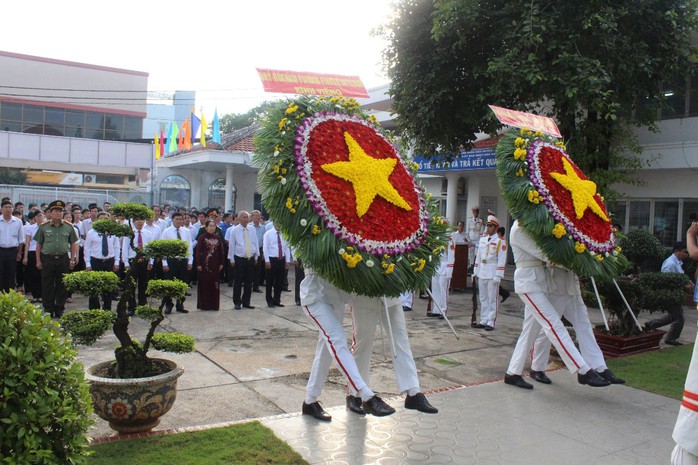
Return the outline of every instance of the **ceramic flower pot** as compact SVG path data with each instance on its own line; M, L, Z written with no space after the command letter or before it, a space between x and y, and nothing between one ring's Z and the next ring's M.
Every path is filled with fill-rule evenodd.
M87 369L86 379L91 383L90 391L92 395L95 413L101 418L108 422L111 428L121 433L130 433L147 431L158 425L160 421L160 417L170 410L176 398L176 387L178 378L183 374L183 369L177 367L176 363L168 360L158 359L171 367L170 371L161 375L144 378L122 379L104 378L93 374L114 362L105 362L94 365Z
M605 358L612 358L636 354L647 351L658 350L660 341L666 332L662 330L656 330L651 332L633 336L618 336L605 334L595 331L594 334L598 344Z

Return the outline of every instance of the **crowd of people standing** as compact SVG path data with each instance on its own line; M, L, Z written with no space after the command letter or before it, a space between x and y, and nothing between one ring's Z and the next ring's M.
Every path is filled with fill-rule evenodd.
M198 287L196 308L203 310L220 310L220 283L227 283L233 290L235 309L254 308L250 303L251 292L262 292L261 286L266 286L266 300L269 307L283 307L279 293L288 289L288 273L291 263L296 263L296 272L302 281L302 269L272 222L266 222L259 210L221 213L217 208L196 209L172 208L168 205L152 205L153 216L148 220L132 220L111 215L111 203L105 201L101 207L94 202L86 207L58 200L46 204L29 204L25 211L24 203L3 198L0 220L0 293L12 289L25 294L32 303L39 304L53 317L62 317L66 302L73 301L62 282L63 275L75 271L111 271L121 274L133 267L137 288L136 298L129 305L129 313L134 313L136 305L147 304L146 290L149 279L177 279ZM157 239L180 239L188 243L187 256L166 260L148 260L142 258L134 251ZM92 223L100 219L109 219L132 226L134 232L133 247L130 239L103 235L92 229ZM89 308L111 309L112 295L89 297ZM185 298L176 302L165 302L165 312L189 313L185 306ZM300 305L298 291L295 300Z

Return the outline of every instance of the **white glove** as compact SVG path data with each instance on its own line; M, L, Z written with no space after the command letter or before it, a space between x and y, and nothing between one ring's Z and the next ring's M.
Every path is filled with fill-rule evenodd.
M493 282L496 284L500 284L501 280L501 277L497 276L496 275L493 279Z

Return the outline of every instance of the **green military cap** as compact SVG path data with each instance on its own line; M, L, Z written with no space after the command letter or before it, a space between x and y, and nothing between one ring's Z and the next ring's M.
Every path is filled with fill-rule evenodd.
M64 201L58 200L54 200L56 201L51 202L48 207L49 211L55 209L64 210L66 205Z

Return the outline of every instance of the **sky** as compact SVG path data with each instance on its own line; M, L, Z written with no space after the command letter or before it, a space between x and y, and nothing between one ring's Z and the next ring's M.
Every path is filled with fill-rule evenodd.
M197 1L125 0L114 2L96 2L92 0L36 0L29 2L3 2L3 25L0 29L0 50L11 52L145 72L149 73L148 91L154 93L193 90L197 92L197 110L203 109L209 121L215 108L220 114L245 112L263 101L283 97L278 94L265 94L255 68L314 72L359 76L368 90L387 83L381 64L381 53L387 44L383 39L371 36L371 31L388 21L391 10L391 0L300 0L292 1L270 0L201 0Z

